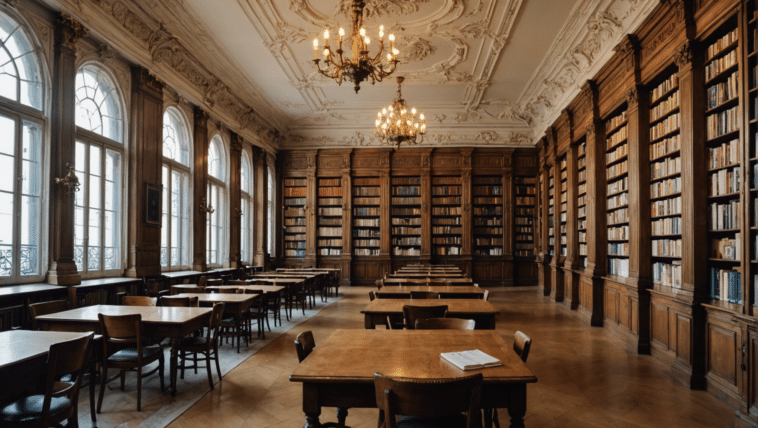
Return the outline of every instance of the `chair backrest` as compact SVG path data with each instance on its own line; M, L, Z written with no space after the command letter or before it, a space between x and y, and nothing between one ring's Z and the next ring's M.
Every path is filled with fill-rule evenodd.
M406 329L415 329L416 319L423 318L444 318L448 309L448 305L428 306L423 306L403 305L403 311Z
M439 292L435 291L411 291L410 294L411 299L438 299L441 297L440 296Z
M30 304L29 308L32 321L32 327L35 331L38 329L36 317L64 311L68 309L68 302L65 300L58 300L54 301Z
M207 286L216 285L223 285L223 279L219 278L210 278L212 279L207 279L206 284Z
M476 427L476 416L479 415L481 391L484 376L480 373L470 376L454 379L410 379L386 377L377 372L374 376L375 391L377 406L385 414L386 428L396 428L395 415L427 417L451 416L466 412L466 428Z
M212 310L209 323L208 337L208 345L211 346L216 339L217 341L219 329L222 321L225 307L225 303L219 302L214 304Z
M188 296L183 296L179 297L175 296L163 296L160 300L160 306L177 307L188 307L197 306L198 298L195 296L190 297Z
M295 342L297 354L299 362L302 362L312 351L315 347L315 343L314 338L311 331L306 331L299 334L296 338Z
M227 285L247 285L247 282L244 280L240 280L232 279L234 280L229 280Z
M227 294L234 294L238 293L238 290L240 289L234 288L220 288L216 290L218 290L218 293Z
M205 286L198 286L196 287L191 287L185 288L181 290L183 293L192 294L202 294L207 292Z
M513 348L516 353L520 356L523 362L527 362L526 361L528 357L531 345L531 338L527 335L519 330L514 333L514 341Z
M489 297L489 290L484 290L483 296L483 300L486 301L488 301Z
M370 300L371 301L375 300L376 298L376 294L373 290L368 292Z
M447 318L430 318L428 319L420 318L416 320L415 329L420 330L454 329L463 330L474 330L475 326L475 320L469 319Z
M94 331L84 337L57 343L50 346L48 356L48 369L45 394L43 401L42 418L40 426L50 426L49 420L50 416L50 407L53 396L59 397L66 396L72 404L77 402L79 389L84 370L90 359L91 343ZM71 375L69 382L58 382L65 375Z
M207 284L207 277L203 275L199 277L198 282L198 287L205 287Z
M157 306L158 299L154 297L140 296L124 296L122 299L122 305L135 306Z
M103 341L104 351L103 355L109 356L109 344L120 345L129 345L129 347L135 347L140 351L142 348L141 325L141 314L121 315L109 316L111 315L98 314ZM138 354L138 358L141 359L141 351Z

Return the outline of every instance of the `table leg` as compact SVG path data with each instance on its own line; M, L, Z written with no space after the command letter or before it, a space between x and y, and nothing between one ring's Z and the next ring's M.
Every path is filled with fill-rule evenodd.
M339 426L340 427L345 427L345 422L348 415L348 408L346 408L338 407L336 413Z
M170 364L170 392L172 396L175 396L177 391L177 368L178 354L177 349L178 343L180 339L176 338L171 338Z
M319 416L320 412L318 413L306 413L306 422L304 426L304 428L321 428L321 425L319 421Z
M364 328L367 329L375 329L375 325L373 317L373 315L371 314L366 313L364 319Z
M524 418L526 411L526 384L518 385L513 391L511 395L512 398L508 407L508 412L511 419L510 428L524 428Z

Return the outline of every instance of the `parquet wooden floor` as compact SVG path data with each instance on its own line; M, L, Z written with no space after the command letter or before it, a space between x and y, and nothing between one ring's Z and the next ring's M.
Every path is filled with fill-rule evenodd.
M510 344L514 330L521 330L532 336L533 343L528 364L538 378L538 384L528 385L527 427L729 427L734 425L734 411L707 392L693 391L674 381L667 367L651 356L637 355L605 329L589 327L569 314L567 310L541 296L536 288L491 289L490 301L502 310L497 320L497 330ZM305 421L301 408L302 393L300 384L289 383L288 376L298 364L293 342L296 335L305 330L312 330L317 344L337 328L364 328L360 309L368 303L368 288L340 288L345 297L273 342L225 376L221 382L195 405L168 427L175 428L301 428ZM373 409L350 409L347 424L353 428L375 428L378 410ZM334 409L324 409L321 422L335 421ZM507 427L507 411L500 410L500 420Z

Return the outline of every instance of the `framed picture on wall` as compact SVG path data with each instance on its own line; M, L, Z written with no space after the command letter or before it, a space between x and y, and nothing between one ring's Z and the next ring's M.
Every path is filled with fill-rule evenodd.
M161 217L162 211L161 207L162 199L162 187L154 184L146 183L146 192L145 215L145 224L161 225Z

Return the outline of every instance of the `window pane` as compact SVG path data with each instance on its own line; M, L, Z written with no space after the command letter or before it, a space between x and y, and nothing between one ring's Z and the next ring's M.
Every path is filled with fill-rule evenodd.
M101 178L91 175L89 180L90 184L89 203L90 208L101 208Z
M84 208L77 206L75 209L75 217L74 240L75 249L74 256L74 260L79 271L83 271L84 256L85 218Z
M190 208L192 201L192 196L189 192L189 174L183 173L181 183L182 183L181 194L184 195L181 210L181 222L180 229L182 242L187 243L181 249L181 255L182 259L181 264L184 266L190 266L190 253L192 245L190 238L190 230L192 226L190 219Z
M106 150L106 177L105 200L105 208L111 211L120 212L121 190L121 154L110 150Z
M105 211L104 235L104 242L105 246L103 256L104 270L112 270L120 267L120 230L118 218L119 218L118 213Z
M117 142L122 142L122 116L118 91L115 90L115 86L109 76L100 68L94 65L85 65L78 70L76 81L77 86L76 93L76 125Z
M8 276L12 275L12 253L14 221L13 216L14 208L13 197L13 193L0 192L0 224L10 226L0 228L0 276Z
M14 164L14 158L6 155L0 154L0 171L8 171L9 173L5 174L4 173L0 179L0 191L10 192L14 192L15 183Z
M23 121L22 144L22 170L22 193L29 196L38 197L41 195L41 177L42 173L41 164L42 152L41 143L42 139L40 127L36 124L28 121Z
M8 117L0 116L0 154L5 154L11 156L15 156L16 128L16 122ZM0 82L0 87L2 87L2 82Z
M101 211L96 209L89 209L89 222L87 246L87 254L88 258L87 263L88 270L100 270L100 253L99 249L101 241Z

